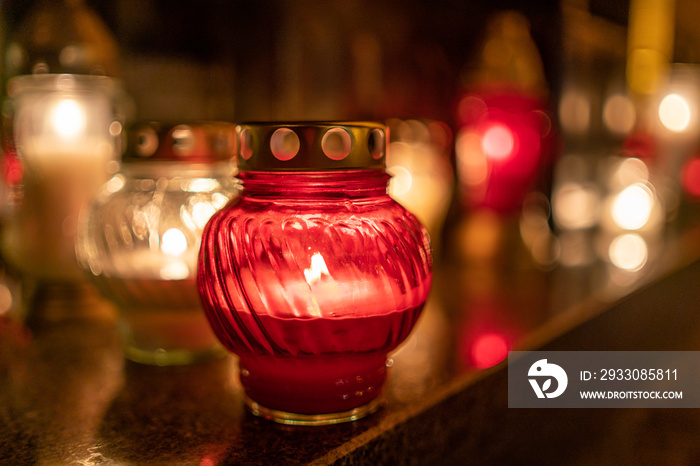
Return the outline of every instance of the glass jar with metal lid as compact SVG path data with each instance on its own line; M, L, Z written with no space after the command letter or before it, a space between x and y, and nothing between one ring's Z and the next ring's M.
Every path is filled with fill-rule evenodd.
M236 139L234 125L226 123L167 124L158 123L135 124L127 133L127 145L120 172L106 183L99 197L82 218L76 250L80 263L93 279L102 293L119 306L126 357L137 362L163 365L186 364L222 351L211 330L202 310L195 282L197 257L202 230L212 214L238 195L238 185L233 175Z
M207 315L221 343L240 357L240 379L245 388L247 405L254 414L280 423L318 425L355 420L376 410L387 374L387 354L407 337L421 312L431 284L431 251L427 232L417 219L386 194L389 177L385 171L386 137L383 125L369 123L337 122L239 124L239 167L243 190L238 202L230 203L211 218L203 234L198 270L199 289Z

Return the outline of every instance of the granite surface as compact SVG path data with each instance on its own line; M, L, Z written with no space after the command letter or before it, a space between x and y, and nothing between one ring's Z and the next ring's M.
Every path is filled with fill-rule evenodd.
M552 290L557 290L551 275L530 273L499 277L507 286L486 294L473 294L475 276L446 268L438 274L438 285L415 333L393 357L395 362L384 395L384 406L372 416L355 422L325 427L294 427L278 425L253 416L245 410L234 356L183 367L152 367L124 361L116 324L108 318L77 317L28 326L9 315L0 320L0 464L124 464L129 465L310 464L628 464L639 463L690 464L700 459L700 416L696 410L568 409L532 410L507 408L507 375L503 364L479 371L469 359L468 343L475 332L498 328L519 336L520 347L566 350L644 350L699 349L700 317L696 306L700 299L700 263L693 263L618 300L589 300L572 310L556 310Z

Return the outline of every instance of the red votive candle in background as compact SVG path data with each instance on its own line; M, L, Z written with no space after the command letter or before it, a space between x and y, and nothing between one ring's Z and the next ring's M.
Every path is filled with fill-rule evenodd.
M520 13L508 11L497 14L489 22L480 52L471 69L465 70L465 90L457 105L457 128L455 145L457 172L460 183L461 201L467 209L487 209L503 214L517 212L541 171L552 144L552 121L549 115L547 99L547 87L542 63L537 47L530 35L528 20Z

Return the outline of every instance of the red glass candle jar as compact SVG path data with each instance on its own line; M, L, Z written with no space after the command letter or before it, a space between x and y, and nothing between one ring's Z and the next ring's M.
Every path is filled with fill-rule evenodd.
M416 218L388 196L386 190L389 177L384 170L386 140L383 126L364 123L298 123L290 124L248 124L239 126L240 146L239 170L243 186L243 195L213 216L204 230L199 258L198 277L199 289L208 318L220 341L240 358L240 379L246 390L247 405L254 414L286 424L327 424L354 420L375 411L386 376L386 355L406 338L418 318L430 288L432 260L428 234Z

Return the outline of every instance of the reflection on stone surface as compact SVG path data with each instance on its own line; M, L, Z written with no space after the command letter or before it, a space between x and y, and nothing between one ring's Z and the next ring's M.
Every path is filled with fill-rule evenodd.
M228 445L235 442L239 434L243 416L242 393L232 358L183 367L156 367L127 363L125 367L125 382L105 413L98 430L97 443L100 454L118 463L139 464L157 462L184 464L208 464L218 464Z
M32 451L32 461L41 464L62 464L83 457L94 443L97 426L106 407L120 383L122 359L113 327L103 322L79 321L38 329L28 341L1 355L3 362L9 364L9 373L0 375L4 380L0 385L0 392L7 401L0 406L2 416L13 420L8 427L22 437L19 443L12 442L1 450L11 458L22 457Z
M390 356L391 366L389 370L388 385L385 397L400 403L410 403L428 394L448 378L449 368L447 364L452 342L450 338L445 338L449 333L449 321L438 298L434 296L427 301L417 326L406 341L394 352Z

